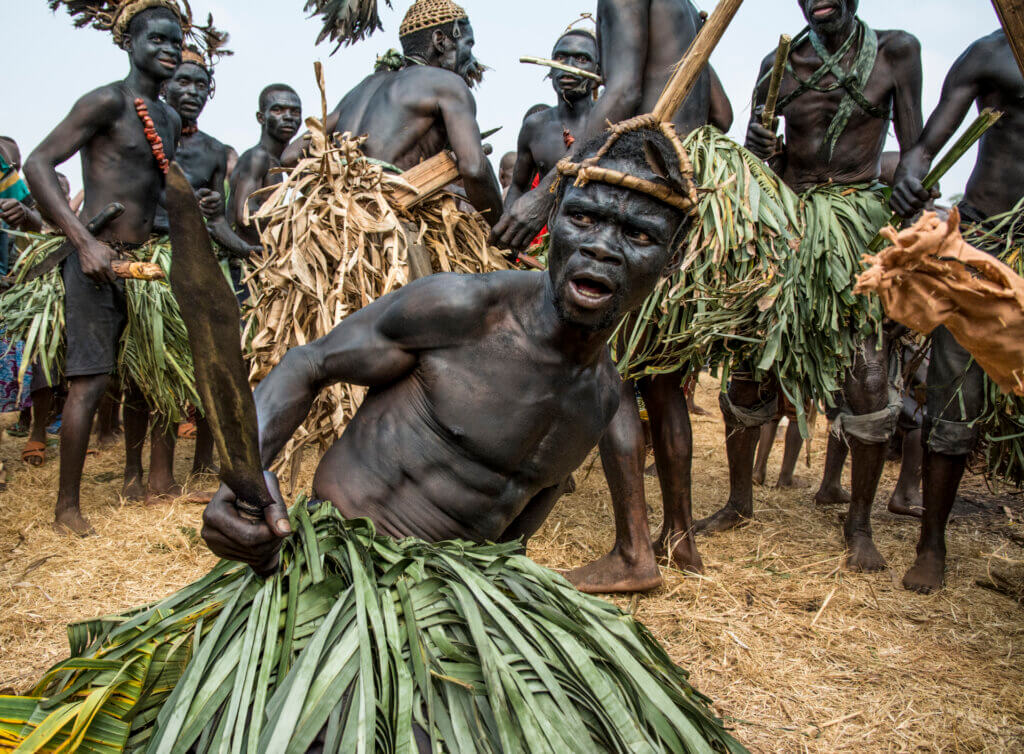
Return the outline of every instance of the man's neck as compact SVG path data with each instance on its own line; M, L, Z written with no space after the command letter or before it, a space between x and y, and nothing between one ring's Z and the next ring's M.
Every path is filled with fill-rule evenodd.
M146 74L133 67L128 76L124 81L127 87L136 95L153 101L157 100L162 81L158 81Z
M536 329L534 333L537 340L565 356L572 362L581 366L589 366L596 362L604 352L613 329L591 330L564 322L558 314L554 301L554 292L549 275L543 273L543 293L534 311L533 324Z
M260 146L275 158L280 159L283 152L288 145L276 139L266 131L261 134Z
M831 53L837 52L855 31L859 22L855 15L840 29L826 33L820 33L819 35L826 49Z
M574 100L569 100L563 96L558 97L558 103L556 107L559 118L563 121L572 120L585 119L589 111L593 101L587 94Z

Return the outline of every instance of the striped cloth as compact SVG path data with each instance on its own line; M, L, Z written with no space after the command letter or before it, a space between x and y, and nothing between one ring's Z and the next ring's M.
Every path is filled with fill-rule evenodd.
M30 196L29 191L18 171L12 166L0 154L0 199L15 199L19 201L24 201ZM10 267L9 255L11 240L7 234L0 232L0 275L8 274ZM0 230L9 227L4 223L0 222Z

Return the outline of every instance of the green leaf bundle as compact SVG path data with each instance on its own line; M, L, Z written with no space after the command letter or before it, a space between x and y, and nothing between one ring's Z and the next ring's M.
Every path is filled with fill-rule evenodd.
M416 752L418 740L430 739L432 752L745 752L708 711L707 700L689 686L686 677L644 627L609 603L577 592L567 581L522 556L518 545L435 544L378 537L367 520L345 521L329 503L311 509L300 499L291 513L295 534L283 547L280 572L264 582L238 563L222 562L205 578L149 608L69 627L72 658L51 670L28 698L0 697L0 748L42 752L70 742L82 752L305 752L316 741L328 752Z

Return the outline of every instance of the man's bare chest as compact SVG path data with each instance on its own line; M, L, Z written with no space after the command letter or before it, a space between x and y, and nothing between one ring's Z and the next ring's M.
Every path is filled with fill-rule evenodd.
M211 186L212 179L218 165L218 156L215 151L201 144L194 145L186 143L179 150L176 155L176 160L182 168L194 189L207 188L218 190L222 187Z

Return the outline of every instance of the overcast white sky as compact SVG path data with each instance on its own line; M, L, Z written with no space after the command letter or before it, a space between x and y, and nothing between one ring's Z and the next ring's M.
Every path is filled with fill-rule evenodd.
M281 80L299 90L308 113L320 108L313 75L313 60L324 59L330 106L371 70L376 55L398 45L397 28L411 0L395 0L395 10L383 9L384 31L329 58L330 46L313 47L319 24L304 17L302 0L190 0L197 17L213 12L216 24L230 32L235 56L223 61L217 71L217 94L199 123L204 130L241 151L257 142L259 131L255 118L257 95L264 85ZM108 35L92 30L74 30L66 13L51 14L44 0L0 0L4 43L0 50L2 106L0 132L15 137L25 156L86 91L127 74L127 56L113 45ZM462 0L475 27L478 57L492 68L478 92L479 120L484 130L504 125L504 130L491 139L497 155L514 148L521 117L533 103L553 103L554 95L542 69L517 63L520 55L548 55L557 36L580 12L596 10L596 0L574 0ZM862 0L859 13L873 28L905 28L921 40L924 53L924 108L926 117L937 101L942 81L952 62L972 41L995 30L999 23L989 0ZM761 58L775 47L779 33L796 33L805 25L796 0L747 0L712 58L737 113L733 136L741 141L749 113L750 95ZM943 183L946 196L962 191L973 163L973 153ZM63 166L76 192L81 184L77 157ZM699 8L712 10L714 0L698 0Z

